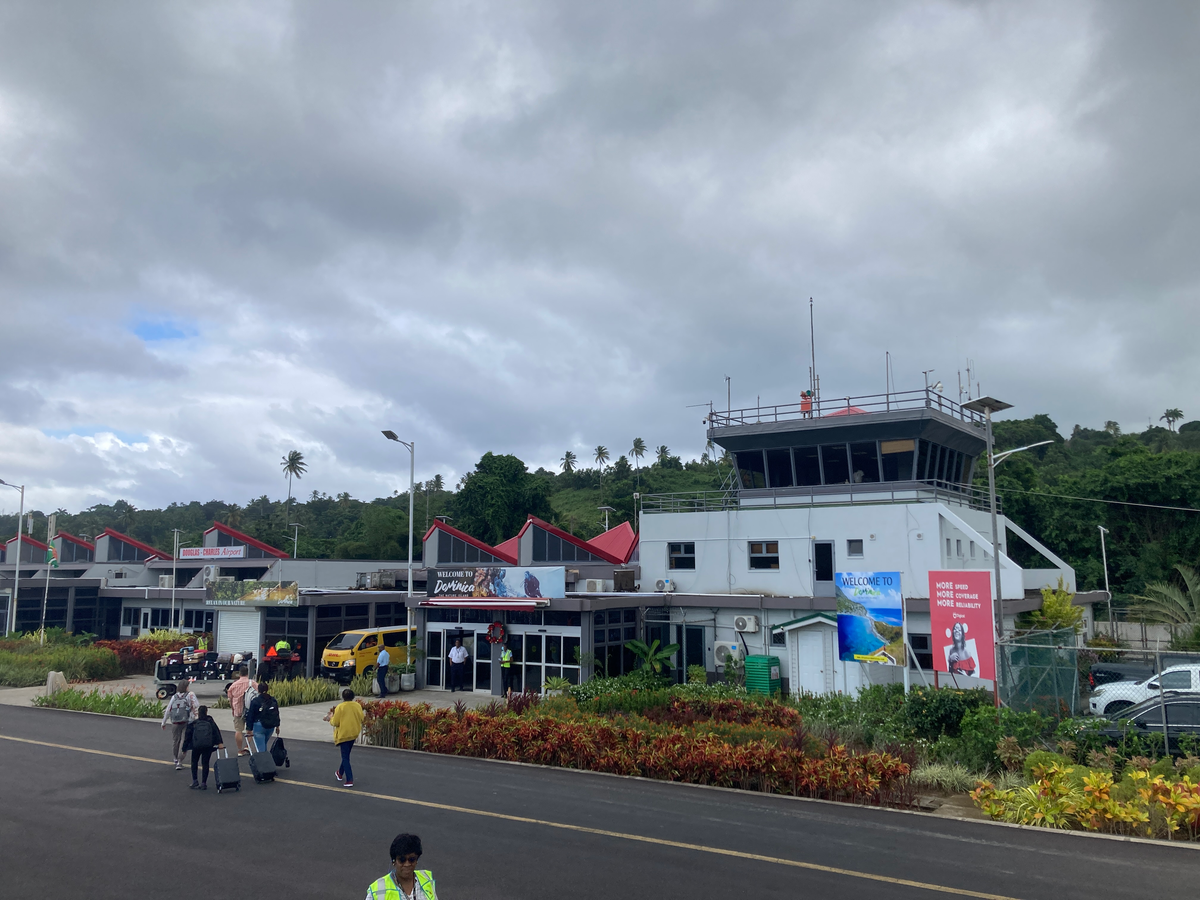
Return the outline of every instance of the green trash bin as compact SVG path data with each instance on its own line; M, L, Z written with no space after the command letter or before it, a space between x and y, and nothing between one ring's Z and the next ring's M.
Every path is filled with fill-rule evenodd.
M776 656L760 655L750 655L745 658L745 685L748 692L772 696L781 691L781 665L780 658Z

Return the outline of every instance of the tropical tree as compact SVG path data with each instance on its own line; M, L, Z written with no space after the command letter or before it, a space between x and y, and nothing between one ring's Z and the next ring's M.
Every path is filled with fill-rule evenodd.
M635 468L637 471L637 480L638 486L640 489L640 461L644 456L647 450L646 442L641 437L635 437L632 443L630 454L635 461Z
M657 462L661 465L666 465L666 464L670 457L670 452L668 446L664 444L659 446L656 451Z
M293 449L282 460L281 465L284 473L288 480L288 493L287 504L285 508L285 528L290 522L290 509L292 497L292 478L299 479L306 473L307 467L301 452Z
M560 460L563 473L571 473L575 471L578 456L568 449Z
M1139 603L1138 608L1149 620L1170 625L1200 625L1200 573L1189 566L1178 563L1175 567L1184 581L1184 589L1168 582L1154 582L1146 585L1146 593L1135 598Z
M497 455L489 452L482 457L473 471L464 476L454 507L455 525L474 537L494 545L516 534L530 514L548 520L553 519L554 511L549 502L549 482L528 472L524 462L512 455Z
M230 504L225 513L225 524L233 528L240 528L242 523L242 510L240 506L236 504Z
M649 645L639 640L627 641L625 645L636 657L642 660L642 668L657 673L661 673L663 667L671 665L671 658L680 648L679 643L673 643L661 648L659 639L654 639Z
M1168 408L1160 418L1160 420L1165 420L1170 431L1174 432L1175 428L1175 422L1183 418L1184 414L1179 408Z
M133 505L122 499L117 501L113 505L113 510L117 516L117 522L122 532L127 534L132 531L135 521L135 516L138 510Z
M599 470L599 476L601 496L601 501L603 504L603 480L604 466L610 457L610 453L604 445L598 445L594 451L594 458Z

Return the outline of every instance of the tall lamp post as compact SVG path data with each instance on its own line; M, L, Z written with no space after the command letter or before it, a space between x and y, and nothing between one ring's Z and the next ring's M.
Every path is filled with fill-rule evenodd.
M14 586L9 602L6 618L5 634L11 631L15 621L16 605L19 592L19 571L21 559L22 541L22 519L24 515L24 485L15 485L0 479L0 485L8 486L20 492L20 509L17 522L18 528L16 551L16 558L14 564Z
M402 441L393 430L385 430L381 432L387 439L401 444L409 450L410 454L409 522L407 571L407 597L411 598L413 594L413 578L412 574L413 544L414 491L415 483L415 441ZM410 648L412 644L411 617L411 608L406 601L406 639ZM406 664L410 661L406 651Z
M289 523L289 527L294 529L294 541L293 559L296 559L298 554L298 533L299 529L306 526L299 523Z
M995 467L997 462L994 452L992 421L992 413L1012 408L1011 404L989 397L983 397L963 405L964 409L984 414L986 426L986 440L988 460L989 499L992 536L992 552L994 564L994 596L995 604L994 615L996 638L996 653L999 657L999 640L1003 635L1003 618L1000 579L999 540L995 485ZM997 666L997 678L999 678L999 666Z
M1103 526L1098 526L1100 533L1102 548L1102 556L1104 569L1105 587L1107 602L1107 610L1110 623L1110 629L1114 643L1116 639L1116 625L1113 614L1107 564L1105 535L1108 533L1108 529Z

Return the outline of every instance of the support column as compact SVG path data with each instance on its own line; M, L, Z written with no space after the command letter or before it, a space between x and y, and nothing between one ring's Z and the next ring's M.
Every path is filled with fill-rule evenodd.
M74 622L75 598L76 588L72 586L68 588L68 594L65 621L65 630L70 633L74 633Z

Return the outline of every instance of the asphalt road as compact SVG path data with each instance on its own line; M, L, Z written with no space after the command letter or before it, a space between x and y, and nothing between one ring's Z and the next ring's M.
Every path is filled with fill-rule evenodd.
M245 773L240 794L189 791L189 776L168 766L169 735L144 722L55 711L0 707L0 895L7 899L64 897L111 898L168 897L362 898L370 881L386 871L389 840L401 830L419 833L426 849L420 867L433 869L441 898L508 898L720 897L923 898L984 895L1051 900L1194 896L1200 881L1200 849L1115 841L869 809L456 758L365 748L354 750L355 788L339 788L333 778L337 755L331 744L288 741L293 764L275 785L255 785Z

